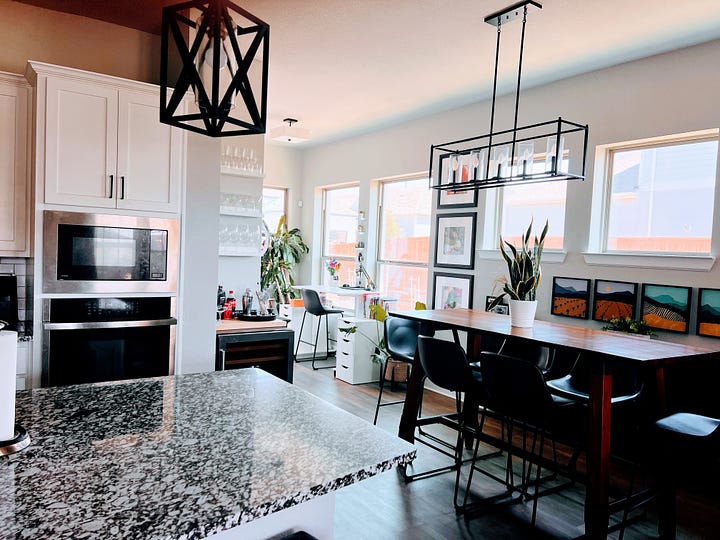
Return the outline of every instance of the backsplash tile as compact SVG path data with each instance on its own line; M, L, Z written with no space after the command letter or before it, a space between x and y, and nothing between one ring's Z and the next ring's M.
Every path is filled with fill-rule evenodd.
M17 277L18 286L17 290L18 294L18 333L22 336L28 336L32 335L33 327L33 271L34 259L30 258L16 258L0 257L0 274L15 274Z

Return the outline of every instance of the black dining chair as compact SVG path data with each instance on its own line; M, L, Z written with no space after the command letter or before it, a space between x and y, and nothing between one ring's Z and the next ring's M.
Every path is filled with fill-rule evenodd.
M676 490L684 472L696 472L701 467L717 459L720 449L720 419L684 412L678 412L655 422L655 474L657 486L658 508L660 519L658 530L660 538L672 540L676 539Z
M328 316L343 313L343 309L326 308L322 303L319 295L317 291L310 289L302 289L301 291L305 309L299 333L298 342L295 352L295 361L298 362L297 356L301 342L308 345L313 345L312 368L314 370L336 367L333 365L316 367L315 362L317 358L317 345L322 324L322 318L325 317L326 340L326 354L325 359L331 357L330 342L336 342L336 338L331 338L329 329L331 325ZM319 318L314 343L302 339L302 333L306 316L308 313Z
M382 403L382 397L387 375L388 367L392 363L403 363L407 373L413 361L421 328L420 322L396 317L387 316L384 322L384 333L387 350L390 355L385 360L382 365L379 384L379 391L374 416L373 424L377 423L380 407L405 403L403 399ZM391 380L394 382L394 374Z
M460 508L458 501L458 493L461 469L463 462L463 436L475 436L482 430L482 423L478 426L467 426L463 416L463 400L461 394L465 394L466 402L480 404L485 402L482 384L477 380L469 366L464 350L457 343L426 336L418 336L417 351L420 363L427 378L438 387L455 393L455 411L451 413L432 417L425 417L418 420L419 424L439 423L456 431L457 437L454 444L443 441L439 438L433 437L431 442L419 437L415 440L453 458L453 465L408 475L404 467L400 469L407 481L424 478L451 471L456 471L456 476L453 501L456 509Z
M518 453L523 460L521 484L517 489L533 500L532 516L531 521L534 527L536 519L546 438L553 441L557 433L562 430L575 404L572 400L552 395L548 388L541 369L534 361L496 353L483 352L480 356L480 362L482 369L482 377L488 408L500 416L507 427L507 440L503 446L508 452L507 470L510 477L509 488L515 490L512 464L513 456L517 450L513 444L513 433L516 426L522 430L522 450ZM467 506L467 497L470 491L477 457L479 439L474 448L472 464L468 478L463 506ZM536 467L534 490L530 492L530 482L533 460ZM532 436L532 441L529 451L526 444L528 431ZM525 466L526 460L530 461L526 471Z

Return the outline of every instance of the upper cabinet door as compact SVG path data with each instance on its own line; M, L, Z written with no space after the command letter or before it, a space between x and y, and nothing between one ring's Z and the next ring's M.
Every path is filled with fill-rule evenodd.
M28 88L22 85L0 81L0 254L19 255L28 251L28 180L27 176L28 122Z
M116 206L115 195L117 187L117 139L118 91L110 87L51 77L47 79L46 118L45 183L45 203L52 203L111 208Z
M159 121L159 94L121 90L119 96L118 147L118 167L117 208L149 211L178 212L182 156L182 133Z

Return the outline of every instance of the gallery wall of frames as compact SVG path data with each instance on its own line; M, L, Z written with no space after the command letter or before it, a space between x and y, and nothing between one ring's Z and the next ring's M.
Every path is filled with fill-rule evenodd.
M437 209L445 212L436 214L436 242L434 254L434 267L442 269L433 273L432 307L436 309L472 308L477 220L477 207L478 194L477 189L463 192L439 191L437 197ZM461 209L468 209L468 211L457 212Z
M692 310L695 309L696 321L694 331L697 335L720 338L720 289L698 288L697 303L693 309L693 287L630 282L557 276L553 278L551 309L552 315L582 319L591 318L596 321L607 322L614 318L640 319L653 329L684 334L691 333L690 322Z

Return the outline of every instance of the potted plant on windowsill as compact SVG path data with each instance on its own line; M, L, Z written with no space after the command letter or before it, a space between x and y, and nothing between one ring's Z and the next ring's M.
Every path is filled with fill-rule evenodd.
M536 292L541 280L541 259L543 248L549 225L547 221L539 238L534 236L532 248L530 244L533 224L532 220L518 247L500 237L500 248L501 254L508 267L508 277L502 278L503 287L502 292L497 295L489 307L489 310L500 304L505 296L509 297L511 325L518 327L529 327L533 326L537 306Z

